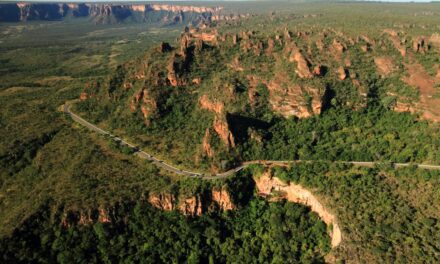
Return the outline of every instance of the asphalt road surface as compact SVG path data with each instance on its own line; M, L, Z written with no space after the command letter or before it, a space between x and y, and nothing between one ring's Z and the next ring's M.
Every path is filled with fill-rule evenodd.
M104 130L89 122L74 113L70 109L71 105L67 102L62 106L65 113L71 116L74 121L100 134L108 136L119 142L120 144L125 145L135 150L134 154L143 159L149 160L154 164L159 167L170 172L180 175L192 177L199 177L205 179L219 179L228 177L253 164L271 165L280 166L287 166L298 163L310 163L315 161L296 160L292 161L282 161L260 160L244 162L239 166L223 173L213 174L205 174L183 170L175 167L136 147L136 145L129 142L114 135L109 132ZM433 170L440 170L440 165L413 164L411 163L388 163L397 168L412 166L416 166L419 168ZM375 167L376 165L383 164L383 162L370 162L348 161L333 161L334 163L347 164L363 167Z

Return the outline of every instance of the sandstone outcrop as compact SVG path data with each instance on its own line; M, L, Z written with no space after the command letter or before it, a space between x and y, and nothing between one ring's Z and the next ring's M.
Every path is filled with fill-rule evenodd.
M156 22L164 21L162 22L181 23L185 22L185 14L196 14L192 21L195 25L201 22L208 22L212 19L219 20L226 20L226 16L217 14L224 8L220 7L211 7L178 5L156 4L129 4L87 3L6 3L0 5L1 12L0 13L0 22L15 22L35 20L62 20L66 18L88 18L98 23L103 24L121 22L130 19L139 22L146 22L152 19L150 13L157 13ZM170 21L166 18L170 17L175 17ZM3 13L8 13L8 15L2 16ZM237 16L238 19L243 16Z
M209 128L208 127L205 131L204 138L203 136L202 144L203 150L206 155L211 158L214 156L214 152L210 144L210 141L211 137Z
M200 197L196 196L192 197L191 197L183 199L179 202L178 210L183 214L189 216L199 216L203 213L202 209L202 205L200 199Z
M406 48L402 43L400 37L399 39L399 35L396 31L387 29L383 31L388 34L391 41L394 47L400 52L401 56L406 56L407 50L406 52Z
M438 33L433 33L429 39L429 43L431 46L435 48L439 51L440 51L440 34Z
M273 51L275 46L275 42L272 38L268 38L267 45L266 54L271 55Z
M87 92L81 92L80 96L80 100L83 100L81 101L86 100L88 99L88 95Z
M157 103L154 97L151 96L149 91L147 88L143 88L134 94L134 96L130 102L130 110L133 112L137 111L136 110L138 105L139 105L145 121L148 126L150 123L150 117L156 113L157 109Z
M167 68L167 79L171 86L177 87L177 86L181 84L181 82L182 81L178 80L178 77L176 73L176 67L174 59L172 59L168 64L166 70Z
M280 194L282 197L275 197L275 199L282 198L292 202L303 204L311 208L313 212L317 213L320 218L329 226L331 225L333 229L330 234L331 236L331 246L336 247L342 242L342 233L339 227L336 217L320 202L318 198L309 191L300 185L296 184L287 184L275 177L271 177L270 173L266 173L255 179L257 191L264 197L272 195L274 191Z
M213 126L214 130L227 148L235 148L235 143L233 135L229 128L224 111L224 104L220 102L214 102L210 101L206 95L202 95L199 100L199 105L200 103L201 108L215 113L215 116Z
M196 85L200 85L202 83L202 79L200 78L194 78L192 81L192 83Z
M379 73L382 76L387 76L397 69L396 68L391 57L384 56L382 57L378 57L374 58L374 63L375 63Z
M217 114L221 114L222 113L224 108L224 104L220 102L211 102L207 95L202 95L199 100L199 105L200 103L201 108L206 110L211 111Z
M233 135L229 128L229 126L225 117L218 115L215 118L213 127L216 132L224 144L229 148L233 148L235 147L235 143Z
M171 211L174 210L175 206L175 199L173 195L165 193L166 194L156 194L150 195L148 200L151 205L156 208L167 211Z
M403 64L407 70L408 76L401 77L403 81L415 89L418 89L420 94L420 100L415 104L415 108L422 113L422 117L425 119L431 120L435 122L440 122L440 99L434 96L437 92L437 89L435 87L435 81L433 77L429 75L425 69L421 64L417 63L410 64Z
M225 187L215 188L209 193L203 195L185 196L176 197L170 194L150 194L149 199L149 203L154 207L158 209L167 211L178 210L183 214L189 216L199 216L204 213L210 210L219 210L223 211L232 210L236 208L236 207L233 203L231 198Z
M99 208L99 216L98 221L102 223L110 223L111 221L108 213L107 210L101 208L100 210Z
M226 190L225 188L215 189L217 188L213 189L211 193L212 201L223 211L232 210L236 208L232 201L230 195Z
M341 80L345 80L347 77L347 71L344 67L340 66L337 71L338 74L338 78Z
M323 70L322 66L318 65L314 67L313 74L316 76L323 76Z
M318 89L310 87L302 87L297 84L293 84L288 81L288 75L284 73L277 74L273 80L266 84L269 90L269 102L271 105L273 110L285 117L295 116L299 118L306 118L316 114L320 114L322 105L321 96Z
M309 63L307 61L296 46L295 45L292 47L292 51L289 60L290 62L294 62L294 60L297 64L297 68L296 72L300 78L305 78L309 79L313 77L313 75L310 71L309 67Z
M89 82L85 84L84 88L80 95L80 100L87 100L87 99L95 97L98 92L99 92L101 86L99 81L93 81L93 82Z

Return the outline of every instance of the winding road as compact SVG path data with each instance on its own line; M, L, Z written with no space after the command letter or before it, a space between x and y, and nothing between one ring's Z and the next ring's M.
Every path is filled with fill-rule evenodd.
M217 179L226 178L242 170L251 165L256 164L268 165L285 166L298 163L310 163L315 161L296 160L292 161L287 160L283 161L260 160L244 162L239 166L225 172L216 174L205 174L183 170L175 167L138 148L137 146L108 132L89 122L71 111L71 106L67 101L62 107L64 113L68 114L76 122L98 133L109 137L121 144L129 147L136 151L134 154L143 159L148 160L157 166L167 171L180 175L192 177L197 177L205 179ZM396 168L415 166L422 169L436 170L440 170L440 165L412 164L414 163L389 163ZM370 162L348 161L333 161L333 163L348 164L363 167L375 167L376 165L383 164L383 162Z

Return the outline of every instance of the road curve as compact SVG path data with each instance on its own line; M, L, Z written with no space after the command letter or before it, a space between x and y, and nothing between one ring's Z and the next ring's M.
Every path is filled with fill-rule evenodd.
M67 101L62 107L63 112L71 116L74 121L100 134L108 136L114 140L135 150L134 154L143 159L151 161L152 163L161 168L170 172L180 175L192 177L197 177L209 180L226 178L248 167L248 166L256 164L267 165L286 166L298 163L311 163L317 161L309 160L288 160L284 161L268 160L259 160L243 162L240 166L237 167L222 173L213 174L209 175L196 172L193 172L180 169L173 166L136 147L136 145L129 142L114 135L109 132L102 129L84 119L71 111L71 106ZM413 164L411 163L389 163L396 168L415 166L422 169L435 170L440 170L440 165ZM363 167L374 167L380 164L384 164L384 162L371 162L349 161L332 161L333 163L348 164Z

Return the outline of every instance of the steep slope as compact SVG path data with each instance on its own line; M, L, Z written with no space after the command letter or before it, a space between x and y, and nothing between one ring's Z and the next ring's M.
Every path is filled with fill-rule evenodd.
M142 142L153 142L158 146L168 146L171 151L166 154L172 160L205 168L217 172L231 167L252 149L253 154L273 137L268 131L275 124L319 116L332 108L358 112L390 110L420 114L421 118L438 121L437 99L435 86L436 78L427 74L418 60L424 56L438 55L434 38L426 39L420 51L405 49L405 55L398 50L405 47L398 40L404 35L387 31L377 36L360 35L356 37L325 28L302 31L293 31L286 28L277 28L274 32L236 31L235 26L221 25L217 27L186 28L174 46L165 42L136 59L119 66L113 75L99 87L86 87L81 97L83 101L78 105L80 112L86 104L97 110L103 106L110 113L99 121L111 121L113 128L128 128L120 122L126 120L130 127L130 135ZM316 134L310 144L315 144ZM262 157L253 155L254 160ZM377 159L373 156L367 159Z
M105 24L127 22L164 23L164 24L187 23L198 24L202 22L209 22L215 20L235 18L233 17L226 17L220 14L221 7L186 6L180 5L150 4L124 4L76 3L18 3L14 4L0 4L0 22L16 22L45 20L50 21L71 18L87 18L98 24Z

